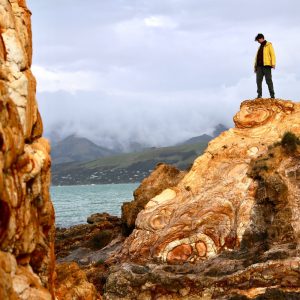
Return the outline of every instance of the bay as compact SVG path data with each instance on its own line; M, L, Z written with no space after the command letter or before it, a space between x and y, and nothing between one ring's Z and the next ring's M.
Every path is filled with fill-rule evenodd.
M51 186L50 191L55 210L56 222L56 227L69 227L73 225L86 223L87 217L94 213L106 212L112 215L120 216L122 203L130 201L133 199L133 192L141 183L130 183L126 184L110 184L88 185L64 186Z

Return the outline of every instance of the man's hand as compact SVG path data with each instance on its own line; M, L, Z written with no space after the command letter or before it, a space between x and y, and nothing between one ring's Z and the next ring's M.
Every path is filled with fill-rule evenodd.
M275 65L272 65L272 68L275 69Z

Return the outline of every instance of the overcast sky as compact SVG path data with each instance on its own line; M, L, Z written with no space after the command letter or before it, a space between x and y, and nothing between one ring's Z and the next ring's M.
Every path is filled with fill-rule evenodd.
M298 101L300 97L300 0L273 1L210 0L27 0L27 4L32 13L33 47L33 72L37 79L38 101L47 134L54 129L62 136L75 133L92 139L102 146L111 147L117 142L125 146L133 141L155 146L169 145L205 133L210 133L218 122L232 127L232 119L242 100L256 98L256 87L253 63L258 46L254 41L255 34L263 32L267 40L272 42L277 56L277 67L272 73L276 97ZM263 84L263 97L269 97L267 86Z

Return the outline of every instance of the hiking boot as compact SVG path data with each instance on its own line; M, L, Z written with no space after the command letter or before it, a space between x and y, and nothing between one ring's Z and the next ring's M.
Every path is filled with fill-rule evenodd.
M257 99L262 98L262 97L263 96L259 95L255 98Z

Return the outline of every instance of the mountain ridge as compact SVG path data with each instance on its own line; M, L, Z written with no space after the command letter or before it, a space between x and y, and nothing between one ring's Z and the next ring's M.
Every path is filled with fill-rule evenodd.
M215 127L212 135L204 134L190 138L179 143L173 145L165 146L158 146L158 147L143 145L139 143L135 142L130 142L130 147L131 151L123 151L120 149L113 149L107 148L97 144L91 140L85 137L81 137L74 134L70 135L63 139L52 144L52 149L51 153L53 165L64 163L76 162L91 161L100 158L120 154L132 153L141 152L153 149L159 149L167 147L173 147L177 146L188 145L205 142L207 143L219 134L218 133L227 129L223 124L219 124Z
M78 137L75 135L71 135L53 145L51 153L53 162L53 164L65 163L67 162L91 160L101 157L109 156L110 155L114 155L116 152L110 149L103 147L97 145L88 139L84 137Z
M81 162L71 162L52 165L52 185L58 185L94 184L113 183L122 183L139 182L149 175L158 163L166 163L171 164L182 170L188 168L199 154L202 154L207 146L207 142L201 142L199 143L175 146L171 147L149 148L139 152L127 153L119 153L112 156L108 156L89 161Z

